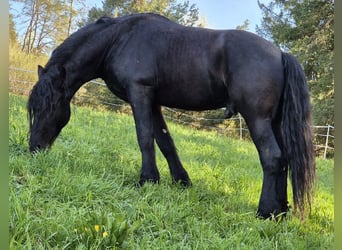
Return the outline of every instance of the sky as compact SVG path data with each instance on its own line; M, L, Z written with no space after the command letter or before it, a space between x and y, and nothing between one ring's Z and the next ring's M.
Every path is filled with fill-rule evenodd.
M206 16L206 27L210 28L221 29L235 29L238 25L242 25L247 18L250 22L249 27L249 31L255 32L255 26L261 23L262 14L257 2L257 0L189 0L189 2L195 4L199 9L200 17ZM267 5L271 0L258 0L262 3Z

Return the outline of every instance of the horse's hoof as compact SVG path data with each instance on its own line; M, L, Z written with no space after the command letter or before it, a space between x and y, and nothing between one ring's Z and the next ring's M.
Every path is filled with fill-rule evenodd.
M185 188L193 186L192 185L192 183L190 179L179 179L177 180L173 179L173 183L177 185L181 185L180 186Z
M137 187L141 187L147 182L157 184L161 183L160 182L160 180L158 179L145 179L141 178L137 184Z
M275 212L273 213L268 213L262 212L259 210L256 215L257 218L265 220L267 219L277 221L279 221L285 218L288 211L283 211L275 210Z

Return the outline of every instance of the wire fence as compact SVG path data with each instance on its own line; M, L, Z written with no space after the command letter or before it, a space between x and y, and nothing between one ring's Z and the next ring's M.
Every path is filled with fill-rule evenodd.
M220 134L236 137L240 139L250 139L249 132L243 118L239 114L229 119L223 117L224 110L220 110L203 112L192 112L164 107L163 108L164 117L168 120L194 128L215 131ZM77 92L72 101L75 105L101 106L116 111L127 113L131 113L129 105L119 99L114 97L106 87L105 83L99 80L95 80L89 82ZM11 93L28 96L31 89L37 80L37 75L36 71L12 67L9 67L9 90ZM332 158L334 155L334 126L328 125L324 126L313 126L315 151L316 155L325 158Z

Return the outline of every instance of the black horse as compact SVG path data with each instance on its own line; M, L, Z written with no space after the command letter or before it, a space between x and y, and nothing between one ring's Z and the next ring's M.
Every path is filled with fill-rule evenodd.
M252 33L236 30L214 30L181 26L161 16L153 14L136 14L130 16L115 18L104 17L82 28L73 34L54 50L45 67L38 66L39 80L33 88L28 101L28 110L30 125L30 134L29 143L31 151L49 148L64 126L68 123L70 116L70 102L76 91L85 83L95 78L102 78L113 93L130 104L134 115L138 142L142 155L141 186L145 181L159 182L159 173L156 165L154 144L154 140L167 160L173 180L184 185L190 185L190 179L177 154L175 146L161 112L161 106L192 110L207 110L227 107L226 117L238 112L244 117L259 154L263 170L263 185L257 214L264 218L288 212L287 187L287 175L290 170L292 181L294 204L302 213L309 203L315 177L315 166L311 126L311 108L308 88L302 67L293 56L282 52L269 42Z

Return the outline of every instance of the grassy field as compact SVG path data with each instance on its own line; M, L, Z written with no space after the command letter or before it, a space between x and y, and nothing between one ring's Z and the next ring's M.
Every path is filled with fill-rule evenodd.
M193 181L193 187L186 189L172 185L167 165L159 150L156 155L161 177L161 184L147 184L140 188L136 187L140 171L140 154L136 140L133 118L127 115L100 111L87 108L72 107L72 118L59 137L50 151L32 155L28 152L27 137L28 124L25 107L26 98L10 95L9 126L10 208L10 249L273 249L333 249L333 225L334 221L333 172L334 162L330 160L317 159L318 181L312 213L304 222L291 215L281 222L263 221L255 218L262 181L262 172L254 145L249 142L218 136L214 133L194 130L170 123L169 126L183 163Z

